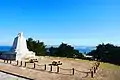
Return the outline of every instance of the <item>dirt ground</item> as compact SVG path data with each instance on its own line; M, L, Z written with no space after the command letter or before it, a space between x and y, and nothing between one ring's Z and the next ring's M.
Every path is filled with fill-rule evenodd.
M23 61L22 67L18 66L13 66L16 65L16 62L12 62L12 66L11 64L8 64L0 65L0 70L6 71L11 73L20 75L25 77L30 78L33 80L119 80L120 78L119 76L120 72L120 68L118 67L113 70L112 70L111 66L110 69L108 66L106 69L106 66L103 62L100 66L100 67L97 72L94 76L94 78L91 78L90 75L86 76L87 74L83 72L88 72L91 67L93 66L94 62L95 61L91 61L76 59L67 58L51 57L45 57L41 56L40 58L39 56L39 61L40 62L36 63L35 69L33 69L33 63L27 64L27 68L23 66L25 65ZM56 71L57 67L55 66L52 67L52 72L50 72L51 68L49 65L50 64L55 60L56 61L61 61L62 65L58 66L60 67L59 71L60 69L59 73L56 73ZM75 69L74 74L75 75L72 75L73 71L72 69L74 68ZM46 63L46 70L44 70L45 66ZM2 59L1 62L3 63ZM113 65L112 67L114 67ZM109 67L109 64L108 65Z

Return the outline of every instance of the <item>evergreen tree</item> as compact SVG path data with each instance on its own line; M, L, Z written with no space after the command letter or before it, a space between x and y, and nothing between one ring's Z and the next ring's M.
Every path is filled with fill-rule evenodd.
M75 48L70 45L68 45L64 43L63 43L59 45L60 46L56 48L52 47L49 48L49 52L51 56L56 56L63 57L74 58L74 57L78 58L82 58L83 57L82 53L79 53L79 51L74 49Z
M28 38L27 41L27 46L29 50L35 52L37 56L41 56L39 55L45 56L46 54L46 48L44 47L46 47L44 43L39 41L40 40L36 40L36 41L31 38Z
M111 63L120 65L120 47L118 46L116 46L112 44L107 43L109 44L99 44L96 48L96 50L94 50L89 53L88 54L88 55L92 55L93 57L101 60L102 61Z

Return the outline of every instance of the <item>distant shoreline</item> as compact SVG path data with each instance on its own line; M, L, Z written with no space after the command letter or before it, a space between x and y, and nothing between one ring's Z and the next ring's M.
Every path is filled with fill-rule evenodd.
M85 53L87 53L95 49L95 47L91 46L92 47L88 46L74 46L74 48L80 52ZM0 46L0 51L9 51L12 46ZM50 48L52 46L49 46L46 48ZM54 46L53 45L53 47L54 47Z

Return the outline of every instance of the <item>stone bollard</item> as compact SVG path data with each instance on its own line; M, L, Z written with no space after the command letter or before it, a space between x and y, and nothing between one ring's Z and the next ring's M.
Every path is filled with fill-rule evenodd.
M46 63L45 66L44 70L46 70Z
M59 66L57 66L57 73L59 73Z
M74 68L72 68L73 72L72 74L74 75Z

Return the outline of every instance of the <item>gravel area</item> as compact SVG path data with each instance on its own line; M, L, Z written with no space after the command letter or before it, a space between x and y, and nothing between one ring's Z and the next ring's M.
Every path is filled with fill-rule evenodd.
M11 73L15 74L29 78L33 80L84 80L82 79L87 80L85 79L90 80L86 78L88 77L84 77L86 76L86 73L84 73L76 71L76 70L83 71L89 71L89 68L93 65L91 64L95 62L92 62L84 60L75 59L67 58L51 57L39 57L39 59L38 64L41 66L36 65L35 68L36 69L31 69L29 68L33 68L33 63L27 63L26 67L24 67L25 63L24 65L24 61L22 67L20 67L20 62L18 66L12 66L17 64L15 63L17 62L12 62L12 64L3 64L1 63L0 70L1 70ZM59 61L63 64L61 66L60 64L60 69L59 73L56 73L56 66L53 66L52 68L52 72L50 72L50 68L51 69L49 65L50 63L51 65L52 61L56 60L54 61ZM75 70L75 74L73 76L72 73L72 68L76 69ZM46 63L46 69L44 72L44 66ZM5 79L0 79L0 80L4 80ZM20 79L16 79L14 80L19 80ZM0 61L2 62L4 61ZM13 80L15 79L11 79Z
M39 58L38 64L40 64L40 66L36 65L34 70L33 67L33 63L27 63L26 67L24 67L24 61L22 66L20 66L20 62L16 67L16 62L13 61L12 64L3 63L3 60L0 60L0 76L0 80L28 80L26 79L31 80L120 80L120 75L119 77L120 71L120 66L115 65L106 63L101 63L99 68L98 69L96 74L94 74L94 78L91 78L90 75L86 77L85 76L87 75L81 72L78 72L81 71L88 71L93 65L94 61L90 61L77 59L66 58L52 57L39 57ZM51 73L50 70L51 69L49 65L50 64L51 64L53 60L62 62L62 65L60 65L60 69L59 73L55 73L56 71L56 66L53 66L52 71ZM64 70L67 69L71 69L74 68L75 70L74 75L69 75L72 73L71 70ZM1 71L6 71L4 72L12 73L13 75L5 74L7 73L2 73ZM46 63L46 70L44 70L44 66L42 65L45 65ZM15 75L22 76L22 78L20 77L16 77ZM76 70L80 70L78 71Z

